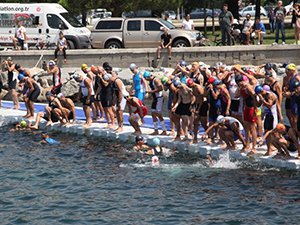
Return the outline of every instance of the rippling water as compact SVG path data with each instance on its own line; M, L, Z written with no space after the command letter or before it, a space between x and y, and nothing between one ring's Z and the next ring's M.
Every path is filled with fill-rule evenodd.
M205 167L206 161L185 156L179 156L161 160L161 165L153 167L150 163L139 163L138 157L129 153L130 146L101 139L55 134L50 134L63 143L58 146L40 145L40 133L22 132L9 133L7 127L2 127L0 131L1 142L0 147L0 212L1 224L153 224L261 224L299 224L300 214L300 177L298 172L284 171L265 169L258 169L230 162L217 162L213 168Z

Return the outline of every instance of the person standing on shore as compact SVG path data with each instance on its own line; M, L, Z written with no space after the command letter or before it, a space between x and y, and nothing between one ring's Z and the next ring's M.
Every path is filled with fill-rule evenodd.
M11 97L14 104L14 109L19 109L20 107L18 97L18 93L17 95L16 89L17 79L14 77L15 65L11 57L8 57L4 62L8 72L8 86Z
M194 29L194 24L193 20L190 19L190 14L187 14L185 17L185 18L182 23L182 29L187 30L194 30L195 28Z
M219 17L219 22L221 30L222 38L222 45L225 46L226 44L226 42L230 47L232 38L231 33L231 28L230 28L234 18L231 12L229 11L228 10L228 6L229 5L225 4L223 6L223 10L220 14Z
M56 64L53 60L50 60L48 64L47 70L48 74L52 75L52 78L53 86L51 90L51 93L54 95L60 94L62 85L61 78L61 70Z
M273 45L277 45L279 40L279 29L281 32L282 40L282 44L285 45L285 31L284 18L286 15L286 9L283 7L282 2L283 1L278 1L278 5L275 9L274 11L275 15L275 27L276 31L275 38L275 43L274 41Z

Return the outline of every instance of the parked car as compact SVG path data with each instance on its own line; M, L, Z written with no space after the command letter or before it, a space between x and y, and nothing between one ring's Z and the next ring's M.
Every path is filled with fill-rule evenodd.
M167 10L162 13L162 17L166 14L170 15L169 16L169 19L174 20L176 19L176 15L175 11L171 10Z
M218 12L220 11L214 11L214 15L212 14L212 10L210 9L206 9L206 10L203 8L199 8L192 10L190 14L192 20L193 19L204 19L205 17L205 11L206 13L206 18L218 17L220 13Z
M292 14L293 9L294 1L291 2L283 8L287 9L286 10L286 12L288 15Z
M91 44L93 48L107 48L111 49L118 48L154 48L158 47L161 40L162 28L168 28L173 40L172 47L187 47L199 45L199 41L200 31L190 31L178 29L173 25L166 21L162 19L156 18L106 18L98 21L98 22L92 29L91 40L92 38Z
M248 14L249 14L253 17L255 16L256 8L256 6L254 5L250 5L248 6L247 6L240 11L239 12L240 16L244 17ZM260 9L260 15L263 16L267 16L268 14L266 10L265 11L264 7L261 6Z
M122 15L123 18L129 18L144 17L142 18L147 17L152 17L152 11L150 10L139 10L137 11L123 12Z

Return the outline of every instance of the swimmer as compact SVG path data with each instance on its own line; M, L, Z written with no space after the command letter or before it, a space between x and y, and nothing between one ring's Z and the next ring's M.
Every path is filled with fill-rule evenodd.
M56 145L60 144L60 142L55 140L51 138L50 137L46 132L42 132L41 134L42 138L41 143L44 144Z
M17 122L13 123L13 128L10 129L10 132L13 132L22 130L26 130L28 127L29 129L29 127L26 122L25 120L20 121L22 122Z
M151 147L146 144L143 136L136 136L135 141L136 143L134 147L133 146L133 150L137 151L138 152L142 151L143 152L147 152L152 149L151 148Z
M276 156L283 156L289 159L290 155L289 151L296 151L298 146L296 134L295 130L291 127L285 126L284 124L278 123L275 128L267 132L263 138L259 143L260 146L263 145L263 141L266 140L267 148L266 156L270 156L274 150L274 148L278 150L278 155Z

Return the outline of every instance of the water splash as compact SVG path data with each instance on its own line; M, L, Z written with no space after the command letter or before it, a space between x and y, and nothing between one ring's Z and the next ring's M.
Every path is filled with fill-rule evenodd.
M221 168L232 169L236 169L240 168L239 163L240 162L234 162L230 161L230 159L229 152L227 151L225 152L223 153L225 154L221 154L219 159L217 161L213 162L211 167L214 168Z

